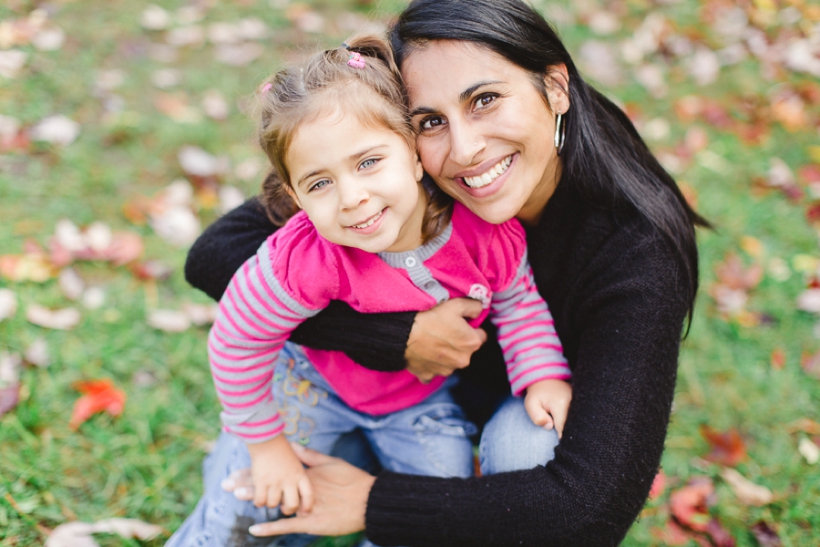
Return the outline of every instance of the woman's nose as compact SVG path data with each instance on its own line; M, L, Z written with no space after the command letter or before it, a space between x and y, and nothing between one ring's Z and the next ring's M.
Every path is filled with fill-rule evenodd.
M455 163L462 166L468 166L474 164L477 156L484 148L484 140L483 136L472 128L468 122L454 123L451 122L450 129L450 159Z

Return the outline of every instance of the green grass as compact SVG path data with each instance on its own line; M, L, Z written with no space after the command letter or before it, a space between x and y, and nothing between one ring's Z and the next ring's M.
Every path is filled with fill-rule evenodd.
M175 308L187 300L207 303L207 298L185 284L182 273L185 251L171 247L145 226L131 225L121 207L136 195L151 196L182 174L175 156L182 145L193 144L229 158L233 165L259 154L252 139L252 124L238 107L262 79L298 51L309 51L315 43L338 44L348 33L338 28L338 15L346 10L367 13L361 2L343 0L308 3L326 17L326 33L319 36L293 30L284 10L259 0L224 3L209 12L202 24L256 16L274 30L262 58L243 68L215 64L212 45L181 50L177 60L166 65L147 56L149 44L160 42L163 34L141 30L138 19L148 1L55 1L52 20L67 32L62 50L44 53L22 45L32 56L16 80L0 79L0 112L31 126L46 115L61 113L83 124L79 140L64 149L39 144L26 152L8 152L0 160L0 255L20 253L27 238L45 244L60 217L84 226L96 220L144 235L147 257L163 260L175 268L171 279L156 285L139 282L125 269L90 263L76 266L87 283L105 287L107 299L102 310L83 310L83 322L69 333L42 329L25 321L24 308L32 302L59 308L69 305L54 280L43 284L0 282L16 292L22 308L14 318L0 323L0 351L22 352L34 339L45 337L53 358L48 369L27 368L22 372L23 401L0 421L0 547L43 545L45 529L76 519L90 521L116 516L142 519L174 530L192 509L201 491L200 465L208 445L218 434L218 408L206 362L204 328L177 334L162 333L146 325L146 310L156 306ZM775 525L785 547L812 547L820 541L820 465L809 466L796 450L801 435L786 427L801 417L820 421L820 382L801 371L800 354L820 350L820 341L812 334L816 318L795 309L795 299L806 286L806 275L796 271L784 282L767 275L751 295L749 308L772 318L765 326L745 327L719 317L708 291L716 264L731 250L752 261L740 248L741 237L752 236L764 243L763 265L778 257L793 267L796 254L820 258L816 230L805 221L806 200L794 205L775 191L762 196L752 191L752 179L766 174L770 157L780 157L794 168L809 163L808 146L817 145L817 130L790 133L773 123L770 136L758 145L747 145L729 133L695 121L709 132L711 152L725 159L722 166L693 162L677 178L697 190L699 209L717 228L699 233L702 287L691 331L682 348L677 395L663 465L674 489L696 474L715 477L719 501L712 509L743 547L758 545L748 528L760 519ZM733 107L741 96L767 102L773 83L761 77L759 63L752 59L724 70L719 81L701 89L689 81L679 60L668 63L670 93L654 99L627 74L623 86L606 88L607 94L638 109L643 119L666 118L672 126L669 138L650 143L659 153L673 149L688 129L672 112L676 100L689 93L709 96ZM745 476L774 490L777 500L762 508L743 506L718 477L719 467L699 459L709 451L697 428L704 422L718 429L739 428L747 442L749 458L737 468ZM159 113L152 103L159 92L150 82L151 73L166 66L181 69L184 80L179 88L196 107L206 89L218 89L230 100L232 110L228 120L180 124ZM613 42L628 36L651 10L665 14L682 30L697 28L700 3L687 0L659 7L639 0L626 3L623 29L611 37L596 37L579 21L558 26L573 53L589 38ZM98 414L74 433L67 424L77 393L71 387L74 380L109 377L129 394L125 412L117 419ZM668 492L649 504L624 545L659 545L651 530L666 523ZM124 110L111 116L92 91L98 69L124 69L126 81L115 93L123 98ZM0 21L25 16L35 4L18 0L0 6ZM382 20L400 11L403 1L376 2L376 16ZM788 358L782 371L770 367L770 353L781 347ZM229 175L223 180L252 195L257 185ZM137 541L102 535L102 545L138 545ZM204 225L217 217L213 209L199 211ZM147 387L138 380L148 371L157 382ZM788 73L791 84L810 82L809 78ZM183 5L181 1L158 2L172 11ZM349 545L350 540L326 540L323 545ZM815 122L820 115L816 104L807 108ZM573 3L563 3L571 14L580 8ZM161 546L166 536L144 544Z

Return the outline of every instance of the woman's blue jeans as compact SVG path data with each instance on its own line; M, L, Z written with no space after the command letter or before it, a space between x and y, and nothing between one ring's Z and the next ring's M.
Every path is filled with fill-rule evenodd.
M220 483L234 471L250 467L250 457L244 442L232 435L221 433L214 449L205 459L203 465L204 493L193 512L167 542L165 547L304 547L315 540L316 536L292 535L269 538L256 538L247 533L249 525L279 519L279 510L265 507L257 508L249 501L237 500L232 493L223 490ZM410 423L427 425L427 433L416 431L417 445L404 443L392 448L370 430L373 424L364 415L364 421L356 431L332 438L309 435L305 441L309 446L342 458L366 470L375 471L380 465L399 472L418 473L431 468L426 474L441 476L463 476L469 474L471 463L462 461L463 447L455 443L466 441L470 424L466 422L461 438L448 429L443 435L439 425L429 420L452 403L447 392L438 392L416 407ZM499 408L484 428L479 445L479 461L483 475L526 469L545 464L554 457L554 449L558 442L557 433L534 425L525 411L522 398L509 397ZM462 427L457 414L446 418L444 427ZM307 370L308 379L315 385L323 380ZM393 455L412 454L405 462L396 461ZM289 437L299 439L302 433L297 426ZM282 382L278 382L276 397L282 400ZM432 460L419 465L412 463L425 458ZM284 374L280 365L277 369L277 376ZM453 454L453 462L442 454ZM373 545L366 540L361 547ZM292 357L299 354L291 353L283 357ZM354 415L353 420L363 419Z

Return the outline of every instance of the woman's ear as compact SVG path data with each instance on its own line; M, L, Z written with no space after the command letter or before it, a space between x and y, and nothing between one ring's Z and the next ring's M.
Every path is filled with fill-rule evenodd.
M544 78L545 86L550 106L555 113L565 114L570 109L569 86L569 78L567 69L564 64L558 64L548 67Z

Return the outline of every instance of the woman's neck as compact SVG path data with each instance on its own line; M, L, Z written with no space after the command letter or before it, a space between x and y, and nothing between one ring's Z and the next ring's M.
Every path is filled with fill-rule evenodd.
M558 155L555 154L546 169L543 177L517 215L516 217L523 225L531 227L537 225L548 202L556 190L562 174L562 162Z

